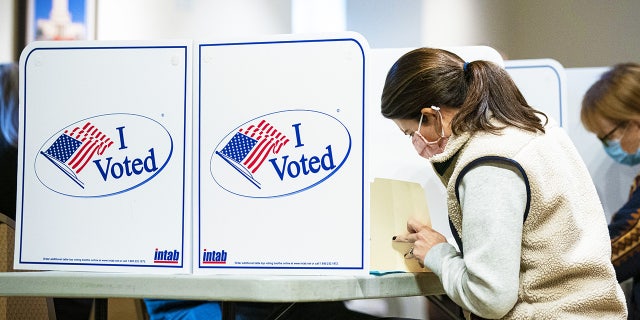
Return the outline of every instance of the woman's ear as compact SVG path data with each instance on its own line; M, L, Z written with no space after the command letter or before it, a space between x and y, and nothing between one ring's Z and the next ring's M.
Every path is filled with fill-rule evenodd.
M424 107L419 111L426 116L431 115L435 116L437 111L430 107Z

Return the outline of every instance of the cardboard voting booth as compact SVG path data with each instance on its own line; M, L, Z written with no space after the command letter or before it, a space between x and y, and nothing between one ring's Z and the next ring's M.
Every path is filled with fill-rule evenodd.
M190 188L192 93L192 54L190 41L154 41L150 42L34 42L23 51L20 61L20 94L18 188L15 269L100 271L159 273L191 273L191 197Z
M334 37L277 36L260 39L203 42L197 44L198 78L198 95L195 103L194 164L194 273L343 274L367 274L369 267L368 193L365 124L365 100L367 43L359 34L347 33Z

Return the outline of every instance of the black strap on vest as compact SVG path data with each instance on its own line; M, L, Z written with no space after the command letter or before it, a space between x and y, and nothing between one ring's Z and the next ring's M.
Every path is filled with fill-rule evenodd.
M519 170L524 180L526 189L527 198L523 221L523 225L527 218L529 213L531 198L531 192L528 178L522 166L516 160L498 156L486 156L474 160L464 167L456 178L455 187L455 195L459 205L460 204L459 191L459 186L465 174L472 169L482 164L490 162L498 162L513 166ZM449 225L455 240L459 247L461 253L464 257L463 250L463 245L460 237L449 216Z

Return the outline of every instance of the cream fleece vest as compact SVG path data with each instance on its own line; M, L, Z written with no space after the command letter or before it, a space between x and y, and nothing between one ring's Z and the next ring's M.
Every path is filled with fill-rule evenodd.
M520 169L524 176L529 198L523 229L519 290L517 304L503 319L626 319L626 308L624 296L616 279L614 269L610 261L611 251L606 219L596 191L586 167L569 138L561 128L549 124L545 129L547 134L530 132L512 127L505 128L500 135L485 133L477 133L470 137L466 134L451 137L444 152L430 159L432 163L454 160L442 178L447 188L448 198L447 202L452 231L464 241L464 233L461 229L463 214L457 196L457 185L467 169L486 161L502 161L513 164Z

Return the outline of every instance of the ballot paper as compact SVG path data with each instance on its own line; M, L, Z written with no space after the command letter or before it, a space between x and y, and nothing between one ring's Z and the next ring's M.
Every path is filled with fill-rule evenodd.
M407 222L411 217L431 227L431 222L424 190L419 183L391 179L375 178L370 187L371 254L370 270L373 274L393 272L429 272L427 268L421 267L416 258L405 258L405 254L411 249L412 244L392 241L393 236L407 234Z

